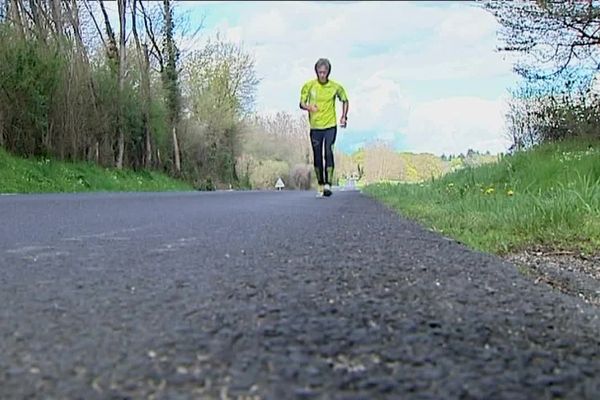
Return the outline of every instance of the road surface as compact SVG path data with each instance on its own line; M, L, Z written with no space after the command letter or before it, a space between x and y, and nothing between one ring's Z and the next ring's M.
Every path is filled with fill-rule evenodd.
M600 313L597 307L533 282L496 257L475 252L403 218L357 191L337 192L330 198L317 200L312 192L289 191L253 192L16 195L0 197L0 399L506 399L600 399Z

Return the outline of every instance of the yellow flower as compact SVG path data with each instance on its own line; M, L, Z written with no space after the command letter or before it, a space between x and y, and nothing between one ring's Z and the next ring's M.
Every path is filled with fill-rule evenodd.
M490 194L494 193L494 188L489 187L491 188L486 189L485 194Z
M513 190L508 190L507 193L508 196L513 196L514 194Z
M448 187L454 187L454 183L450 183L449 182Z

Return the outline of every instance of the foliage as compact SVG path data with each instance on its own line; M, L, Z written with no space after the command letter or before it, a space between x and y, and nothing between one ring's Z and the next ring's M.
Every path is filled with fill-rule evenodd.
M511 2L485 1L484 8L493 14L501 25L500 38L505 44L500 50L518 53L522 57L515 67L516 71L529 80L564 78L567 83L575 71L586 73L597 71L598 47L600 40L600 5L594 1L540 0L534 2Z
M564 0L552 1L539 0L535 2L484 2L484 8L493 14L501 25L500 38L505 45L499 50L518 55L515 69L524 79L513 93L507 116L508 134L513 143L512 150L528 148L539 143L562 140L577 137L600 137L600 132L598 128L600 99L594 89L598 67L600 35L600 5L594 1L578 2Z

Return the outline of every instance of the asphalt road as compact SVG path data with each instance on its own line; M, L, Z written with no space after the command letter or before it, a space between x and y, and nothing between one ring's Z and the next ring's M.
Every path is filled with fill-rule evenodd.
M358 192L336 192L331 198L316 199L312 192L233 192L0 196L0 399L579 399L600 399L600 312L597 307L533 282L520 274L513 265L469 249L401 217Z

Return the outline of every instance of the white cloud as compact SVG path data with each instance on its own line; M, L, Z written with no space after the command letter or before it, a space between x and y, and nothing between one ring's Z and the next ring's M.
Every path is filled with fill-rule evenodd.
M495 30L495 23L493 15L484 12L480 9L475 7L461 7L460 12L453 13L443 19L441 23L437 26L436 31L439 38L444 38L452 40L459 40L464 44L477 43L478 39L487 35L494 34Z
M405 137L408 146L415 152L429 152L440 155L465 153L467 149L483 151L489 151L496 153L505 151L509 144L503 133L504 123L504 115L506 111L506 102L502 100L492 101L469 97L455 97L418 104L409 116Z
M417 2L360 2L345 4L322 2L258 2L251 8L246 9L238 25L224 19L214 27L230 40L243 42L244 48L255 55L257 74L262 80L257 93L257 111L276 110L297 112L300 87L305 81L314 77L313 64L320 57L327 57L333 62L332 78L345 86L350 100L350 120L345 135L351 136L371 130L374 137L389 138L403 134L408 151L464 152L469 148L502 152L505 148L502 130L504 115L500 93L495 101L474 96L458 98L440 98L435 101L419 102L415 93L407 90L406 83L441 81L457 79L487 79L491 82L499 77L511 74L512 64L495 51L495 33L497 25L493 17L471 3L457 3L444 6L423 6Z
M389 131L393 131L395 127L401 126L405 124L410 104L409 100L403 96L402 89L399 84L390 79L385 78L376 73L372 76L362 81L355 87L351 103L352 110L348 114L356 117L356 121L353 121L353 127L358 130L363 131L375 128Z

